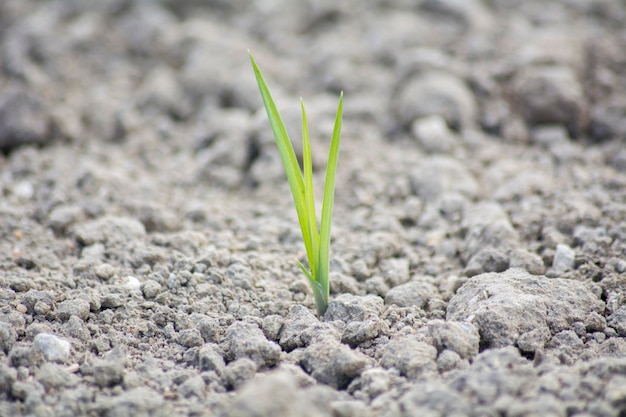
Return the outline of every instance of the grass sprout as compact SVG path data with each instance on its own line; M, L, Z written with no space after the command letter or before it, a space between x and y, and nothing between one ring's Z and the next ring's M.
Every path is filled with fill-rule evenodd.
M313 290L317 311L320 316L324 314L328 306L329 290L329 266L331 222L334 200L335 176L337 166L342 123L343 99L343 92L341 92L332 135L329 155L326 170L320 227L316 219L310 142L304 101L300 99L302 120L303 168L301 169L285 127L274 101L252 54L248 50L261 95L276 142L290 187L299 221L308 260L309 270L297 259L299 266L307 278Z

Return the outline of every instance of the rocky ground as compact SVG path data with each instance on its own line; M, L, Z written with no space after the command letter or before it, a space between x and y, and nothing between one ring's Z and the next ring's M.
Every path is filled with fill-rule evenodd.
M623 416L626 408L626 2L619 0L534 0L258 1L2 0L0 6L0 416L316 416L508 416ZM345 91L344 124L332 234L331 303L325 317L316 317L312 294L294 259L305 256L289 191L248 60L247 47L253 51L296 142L299 137L299 95L307 103L319 192L339 91Z

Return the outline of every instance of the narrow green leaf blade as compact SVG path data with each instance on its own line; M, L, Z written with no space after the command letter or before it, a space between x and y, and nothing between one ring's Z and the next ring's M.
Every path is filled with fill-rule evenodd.
M303 177L293 147L274 101L259 69L250 51L248 51L261 95L276 142L291 190L299 221L308 259L314 259L314 255L306 206L305 190Z
M300 261L296 259L299 266L307 278L313 291L317 310L320 317L324 315L328 307L328 295L326 291L321 283L315 280L311 274L306 268Z
M340 96L338 108L332 136L326 173L320 231L319 254L319 267L317 279L323 286L327 297L329 292L328 280L329 270L329 257L330 237L331 223L334 200L335 177L337 165L342 124L343 98L343 91Z
M303 155L304 187L305 194L306 210L308 219L309 233L311 240L313 258L309 257L309 264L312 276L315 277L318 266L318 260L317 256L319 252L319 234L315 210L314 193L312 175L312 161L307 119L304 104L302 99L300 99L301 103L302 119L302 133Z

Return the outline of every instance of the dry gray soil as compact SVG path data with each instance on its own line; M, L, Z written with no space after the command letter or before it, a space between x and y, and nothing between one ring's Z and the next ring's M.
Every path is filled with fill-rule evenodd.
M349 0L345 1L111 0L1 0L0 9L0 416L111 417L141 416L404 417L412 416L595 417L626 416L626 2L619 0ZM296 142L300 135L299 95L308 106L316 182L320 191L339 91L345 91L345 113L332 233L331 304L324 317L316 317L312 294L294 259L305 256L289 191L248 60L247 47L253 51Z

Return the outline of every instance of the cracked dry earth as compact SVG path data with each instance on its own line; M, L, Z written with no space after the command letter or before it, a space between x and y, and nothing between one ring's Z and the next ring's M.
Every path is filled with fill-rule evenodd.
M626 415L626 4L620 0L433 0L261 1L1 0L0 13L0 416L117 417L140 416L406 417L411 416L586 417ZM320 192L339 90L345 92L344 122L332 234L331 303L324 317L316 317L312 294L294 259L305 257L292 201L245 50L252 49L295 140L300 136L299 95L307 101L317 184Z

